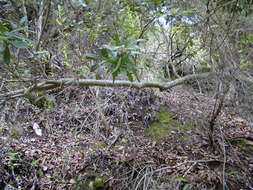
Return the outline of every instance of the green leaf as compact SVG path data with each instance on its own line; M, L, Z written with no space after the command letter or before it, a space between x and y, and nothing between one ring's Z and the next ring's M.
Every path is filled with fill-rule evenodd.
M16 28L16 29L11 31L11 33L16 33L20 34L21 33L17 33L21 31L26 31L27 29L27 27L20 27ZM23 34L22 33L22 35L23 35Z
M117 65L118 63L118 58L113 56L110 58L106 58L104 57L103 56L101 60L105 61L107 63L111 63L113 65Z
M11 63L10 62L11 55L9 49L10 48L6 45L4 50L3 53L3 61L7 64Z
M64 24L57 18L55 20L57 24L61 26L62 25Z
M189 190L190 184L185 184L183 188L183 190Z
M95 54L89 53L87 55L86 53L86 58L89 59L101 59L101 57Z
M1 22L0 25L0 33L3 33L7 31L7 27L5 27Z
M152 0L152 1L156 6L160 4L162 1L163 0Z
M175 181L184 181L185 182L191 180L189 178L181 176L177 176L179 177L176 177L172 180Z
M5 48L5 43L4 42L0 42L0 52L3 52Z
M48 54L49 54L49 52L45 50L43 51L34 51L33 54L35 55Z
M107 49L101 49L101 50L100 54L104 57L109 57L108 54L108 53Z
M237 171L232 171L230 172L226 175L232 176L236 176L236 175L240 176L244 176L243 175L241 172Z
M29 39L24 35L20 33L13 31L15 32L11 31L13 32L9 32L8 31L7 36L15 38L21 40L26 41L32 43L33 43L33 41Z
M131 51L130 54L133 55L141 55L142 53L138 51Z
M20 20L20 24L23 24L27 22L28 20L27 16L23 16Z
M125 49L130 50L140 50L141 48L141 47L137 45L133 45Z
M94 72L96 69L97 71L97 69L99 66L99 64L93 64L90 68L90 72Z
M74 3L79 7L87 7L87 4L81 0L74 0Z
M7 154L12 157L16 157L19 153L20 152L8 152Z
M116 76L121 66L122 62L122 58L120 57L116 66L112 73L112 74L115 73L116 73Z
M173 15L174 14L178 12L178 9L170 9L170 11Z
M20 163L13 163L13 166L20 166L22 164Z
M111 51L115 51L120 49L124 47L124 45L118 46L117 46L104 45L100 48L105 49L107 49Z
M133 75L131 73L127 72L127 76L129 81L133 82Z
M137 39L134 41L139 42L144 42L146 40L144 39Z
M19 40L15 40L13 41L9 41L14 47L19 48L27 48L28 46L29 45L25 42Z
M114 37L114 43L117 47L118 46L122 43L121 42L120 38L118 34L117 33Z

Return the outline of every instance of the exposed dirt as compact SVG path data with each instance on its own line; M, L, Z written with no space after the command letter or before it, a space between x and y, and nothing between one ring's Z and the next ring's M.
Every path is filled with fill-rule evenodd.
M253 128L250 123L243 119L230 114L230 108L224 107L216 122L215 129L213 136L214 146L210 146L209 135L209 123L216 100L204 95L179 89L175 89L168 92L154 92L150 90L144 90L140 91L122 88L115 89L91 88L71 88L50 92L54 107L49 106L42 109L35 106L24 100L10 102L2 109L0 129L0 190L8 184L13 188L20 189L115 189L184 189L253 189ZM184 125L191 125L191 128L184 130L172 130L166 135L158 139L151 139L143 135L144 130L157 120L156 114L162 107L167 107L172 114L173 120ZM37 136L32 128L35 121L42 129L43 136Z

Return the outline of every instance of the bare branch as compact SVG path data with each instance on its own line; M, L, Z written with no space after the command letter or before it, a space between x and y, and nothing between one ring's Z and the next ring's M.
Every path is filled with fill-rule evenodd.
M148 81L138 82L134 82L123 80L114 80L116 81L108 80L85 79L68 78L64 78L56 80L37 80L37 85L33 85L30 87L25 89L21 89L3 94L0 94L0 98L3 97L8 99L20 97L25 95L33 91L44 91L51 90L57 88L61 88L69 86L89 86L112 87L126 87L139 89L144 88L158 88L161 90L166 90L190 81L200 79L208 79L216 77L221 75L224 77L231 78L230 73L223 73L207 72L209 73L194 74L188 75L169 82L154 82ZM243 75L234 73L234 77L240 80L247 81L245 82L253 83L252 77L248 77Z
M184 77L168 82L151 82L147 81L143 82L133 82L122 80L117 80L113 82L112 80L105 80L85 79L65 78L57 80L49 80L43 81L43 84L39 83L38 83L36 91L37 90L47 90L54 86L58 87L69 86L91 86L112 87L127 87L140 89L143 88L158 88L162 90L166 90L191 80L198 79L202 79L217 75L214 73L203 73L201 74L196 74L188 75Z

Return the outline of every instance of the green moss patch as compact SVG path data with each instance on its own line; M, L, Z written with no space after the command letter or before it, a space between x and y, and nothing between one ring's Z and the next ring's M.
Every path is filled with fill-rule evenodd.
M232 144L238 147L243 150L250 151L252 152L253 150L253 141L248 140L244 138L238 138L230 140L231 144Z
M169 111L167 107L161 107L161 108L157 114L156 115L156 121L152 123L144 130L143 135L151 139L156 141L169 134L173 131L183 131L185 132L193 129L197 127L190 125L192 124L184 124L184 125L177 121L173 119L173 117L175 114ZM181 137L182 137L182 139L186 141L189 140L190 135L186 133L183 133Z
M56 103L54 97L44 94L46 93L41 92L37 92L37 93L26 94L25 97L28 101L28 102L37 107L43 109L53 109L56 105Z
M77 182L75 186L75 190L102 190L106 189L105 187L105 183L108 179L108 176L104 176L100 174L97 170L95 173L95 171L90 169L86 169L84 174L78 176ZM83 177L84 176L86 177Z
M90 149L94 151L97 151L98 149L102 149L107 147L108 145L107 146L106 142L102 141L100 142L99 142L95 144L92 145Z

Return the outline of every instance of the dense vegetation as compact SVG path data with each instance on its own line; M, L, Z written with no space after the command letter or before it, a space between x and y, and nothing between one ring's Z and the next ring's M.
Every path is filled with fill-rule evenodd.
M0 189L9 186L19 189L172 189L253 189L252 183L253 100L253 0L192 0L66 0L0 0L0 123ZM61 152L65 153L57 156L55 162L49 161L53 152ZM142 157L142 152L147 152L147 157ZM56 141L60 142L60 148L55 145ZM37 148L32 142L38 142ZM241 156L248 158L241 161ZM80 159L87 160L81 163ZM75 158L72 163L71 156Z

